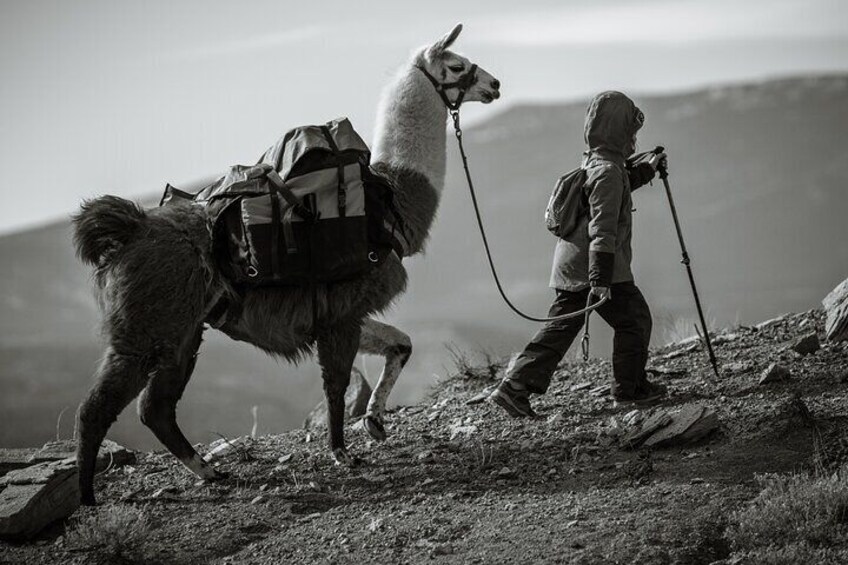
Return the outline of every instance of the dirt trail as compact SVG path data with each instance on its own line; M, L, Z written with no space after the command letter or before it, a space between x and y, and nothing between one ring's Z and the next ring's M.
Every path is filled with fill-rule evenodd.
M680 344L655 351L651 363L672 392L666 408L702 403L716 410L722 427L705 441L689 447L632 451L618 447L626 411L614 409L611 397L591 394L590 389L607 383L610 367L603 359L563 365L548 395L534 398L540 420L513 420L487 403L467 405L467 401L495 382L487 368L471 369L447 379L424 404L393 410L388 419L389 440L383 444L370 443L362 430L349 430L351 448L368 463L353 469L334 466L325 449L323 435L300 430L259 438L240 454L230 455L221 465L231 476L223 484L198 484L166 453L140 455L138 464L108 472L96 481L102 507L79 510L76 519L122 507L141 508L153 526L144 538L145 563L419 563L710 563L728 558L731 550L722 536L729 515L759 492L753 475L832 467L844 461L848 449L841 440L848 428L848 346L828 344L812 355L800 356L790 348L802 336L822 329L822 313L815 311L786 317L761 328L737 328L717 340L716 352L729 373L715 385L704 354ZM0 546L0 563L96 563L98 551L69 547L60 525L32 544ZM790 381L758 386L759 375L774 361L791 369Z

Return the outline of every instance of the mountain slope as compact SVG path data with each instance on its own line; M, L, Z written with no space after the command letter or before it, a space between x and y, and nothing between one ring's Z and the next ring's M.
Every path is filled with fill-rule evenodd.
M12 563L111 562L108 536L117 535L118 547L134 563L566 563L728 564L733 563L844 563L848 555L848 528L844 520L848 452L844 439L848 426L848 345L825 343L818 351L801 357L790 349L801 337L823 333L823 312L811 311L723 334L715 347L720 358L736 365L715 383L703 351L681 343L654 351L654 366L671 393L661 407L631 411L615 408L609 396L591 389L608 383L609 361L599 359L561 365L547 394L532 399L541 419L511 419L499 408L472 400L500 376L498 368L474 367L447 380L424 401L388 414L388 442L372 443L362 430L349 425L347 435L352 451L367 461L354 468L334 465L321 436L301 430L244 440L244 446L215 460L230 477L219 483L198 482L167 452L140 454L137 464L103 473L95 480L102 507L80 509L65 525L47 532L35 543L4 546ZM634 451L625 439L640 417L645 422L660 409L675 413L702 405L716 413L720 427L697 443ZM776 361L792 372L789 380L758 386L759 374ZM129 536L116 526L122 517L141 531Z

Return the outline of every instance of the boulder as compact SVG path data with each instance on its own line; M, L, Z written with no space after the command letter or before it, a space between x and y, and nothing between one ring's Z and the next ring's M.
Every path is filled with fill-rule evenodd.
M759 382L760 385L769 384L771 383L785 381L789 379L791 374L789 370L783 366L777 363L772 363L761 375Z
M848 279L846 279L827 295L822 302L826 315L825 331L827 339L831 341L843 341L848 340Z
M61 446L48 444L49 448L38 457L47 458L47 453L52 453L54 457L10 472L0 478L0 538L23 539L32 536L54 521L65 518L75 511L79 504L78 475L74 456L59 459L59 455L67 455L68 451L63 451L72 441ZM108 440L98 454L96 469L100 471L111 465L122 464L133 460L135 454ZM33 453L29 461L38 459Z
M820 343L817 334L813 332L799 339L793 344L792 349L797 353L803 356L814 353L820 349Z
M355 367L352 368L350 383L345 395L345 418L349 420L363 416L366 412L368 402L372 391L370 386L360 371ZM311 429L315 428L326 427L328 413L326 400L322 400L310 413L304 421L304 428Z

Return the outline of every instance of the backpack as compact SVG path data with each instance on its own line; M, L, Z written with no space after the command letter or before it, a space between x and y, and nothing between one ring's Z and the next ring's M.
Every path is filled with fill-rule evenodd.
M226 174L192 196L168 185L160 205L187 199L206 207L210 220L215 252L220 268L232 282L246 286L275 285L306 285L347 280L363 274L383 262L393 250L402 258L406 245L402 224L394 210L392 185L369 169L370 150L346 118L339 118L321 126L302 126L290 130L265 152L255 166L234 165Z
M587 178L586 170L581 167L573 170L560 177L555 185L545 211L545 221L547 229L554 235L560 238L565 238L575 230L581 217L585 214L588 208L588 203L584 188Z

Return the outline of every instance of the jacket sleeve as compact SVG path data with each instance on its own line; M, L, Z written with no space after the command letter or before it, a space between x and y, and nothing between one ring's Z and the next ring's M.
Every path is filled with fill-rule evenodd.
M628 173L631 191L635 190L653 180L656 172L650 164L646 162L643 162L631 168L628 168Z
M604 165L597 177L591 184L588 197L589 205L589 222L588 226L589 244L589 281L591 286L610 286L612 280L615 256L618 223L624 188L624 180L621 170L614 165Z

